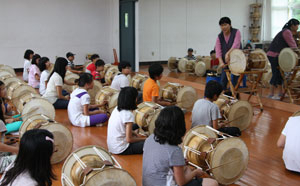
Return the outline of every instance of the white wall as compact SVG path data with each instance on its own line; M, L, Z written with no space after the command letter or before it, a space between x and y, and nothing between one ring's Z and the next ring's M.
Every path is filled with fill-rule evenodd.
M114 61L112 48L116 48L119 53L119 0L27 0L22 0L6 1L2 0L0 7L0 63L9 65L15 68L19 68L23 67L23 58L24 52L28 47L40 55L49 57L55 63L55 56L61 56L65 57L66 52L71 51L76 53L75 64L84 64L86 53L99 53L100 57L104 59L106 63L110 63Z
M187 48L191 47L196 51L197 55L209 55L210 50L214 48L216 38L220 30L218 23L219 19L224 16L227 16L231 18L233 27L239 29L245 42L248 40L250 17L249 19L250 10L249 5L255 2L254 0L139 0L139 11L140 17L139 21L140 61L146 61L167 60L170 56L181 57L186 55ZM243 25L247 26L243 29Z

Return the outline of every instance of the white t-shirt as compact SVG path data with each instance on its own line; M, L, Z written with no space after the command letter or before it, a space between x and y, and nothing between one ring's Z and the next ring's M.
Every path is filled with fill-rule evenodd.
M25 59L24 61L23 72L23 79L24 81L28 81L29 67L30 69L31 63L29 60Z
M88 104L89 106L90 102L90 97L86 90L81 88L78 88L74 90L71 95L71 98L68 105L68 113L69 119L73 125L77 126L82 127L90 126L90 117L83 114L84 105Z
M112 82L111 87L112 88L117 90L121 90L121 88L128 86L129 86L129 81L127 77L123 74L119 74L115 76Z
M47 81L49 76L49 72L48 70L44 70L41 74L40 79L40 84L39 91L42 96L44 94L46 90L46 86L45 81Z
M288 170L300 172L300 155L299 157L300 149L300 137L299 133L300 129L300 116L296 116L298 117L290 117L284 128L282 132L282 134L286 136L285 146L284 147L283 154L283 158L285 165Z
M107 141L108 148L111 153L115 154L119 154L123 152L128 148L129 144L126 140L126 124L124 123L134 122L134 116L132 112L133 111L126 110L122 110L120 113L117 108L117 106L113 111L108 122Z
M58 98L58 95L56 89L57 86L63 86L63 80L62 78L58 73L54 72L50 78L48 83L47 86L46 90L43 96L42 97L46 99L51 103L54 104Z

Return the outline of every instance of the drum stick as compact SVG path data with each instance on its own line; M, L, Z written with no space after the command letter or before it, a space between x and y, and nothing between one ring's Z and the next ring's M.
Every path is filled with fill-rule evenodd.
M214 169L219 168L226 165L230 164L239 160L241 160L241 158L236 158L238 159L235 159L231 161L227 162L215 167L207 169L204 171L209 171Z

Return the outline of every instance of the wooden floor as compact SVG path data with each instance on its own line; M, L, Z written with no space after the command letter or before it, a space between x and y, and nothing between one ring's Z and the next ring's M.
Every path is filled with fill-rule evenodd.
M300 175L287 171L282 160L282 150L276 147L276 142L288 118L293 113L286 111L278 110L266 107L262 113L258 108L254 108L254 115L251 126L243 132L241 137L247 145L250 154L248 167L243 177L233 185L273 186L276 185L293 186L300 185ZM56 120L69 128L73 134L74 141L73 150L86 145L98 145L107 148L106 142L107 130L107 126L85 128L73 127L69 121L66 110L56 110ZM118 155L120 156L115 156L123 168L127 170L135 179L138 185L141 186L142 180L142 155ZM206 81L202 78L196 78L182 73L175 78L172 78L174 83L178 79L196 82L203 85ZM64 162L54 165L54 170L58 179L54 183L55 186L61 185L60 181L61 169ZM190 128L190 113L186 113L187 130ZM200 97L203 97L203 89L200 88L196 90ZM142 67L141 71L145 71L148 67ZM162 81L161 84L166 83Z

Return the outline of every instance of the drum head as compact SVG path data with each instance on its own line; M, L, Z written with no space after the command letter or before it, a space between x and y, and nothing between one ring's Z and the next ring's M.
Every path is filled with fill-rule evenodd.
M188 61L186 58L181 58L178 63L178 68L180 72L186 72L186 65Z
M266 54L264 50L260 49L255 49L254 51L250 52L248 59L248 64L250 68L251 70L251 68L264 70L266 69L268 64L269 64L269 61ZM249 64L250 63L252 64Z
M178 59L177 61L176 57L170 57L168 61L168 67L170 71L176 71L177 67L178 67Z
M66 71L69 73L66 73L66 75L64 79L66 81L72 83L74 83L77 78L78 80L80 76L77 74L73 73L69 71Z
M88 94L90 95L90 100L91 104L95 104L95 98L98 92L102 89L102 85L99 81L95 80L93 81L94 83L93 89L88 90Z
M202 58L202 60L205 64L206 69L211 69L211 57L210 56L206 56Z
M2 79L2 80L7 78L14 77L11 73L6 71L2 69L2 71L0 68L0 79Z
M204 62L201 61L199 62L195 65L195 74L198 76L204 76L206 72L206 67Z
M239 138L235 137L231 137L221 141L217 144L216 148L211 158L210 165L213 169L215 167L217 168L211 170L212 173L215 179L221 184L228 185L233 183L242 177L247 167L249 156L247 147L243 141Z
M237 76L241 73L245 71L246 67L246 59L245 55L242 50L238 49L233 49L231 53L230 54L230 61L229 68L232 74L237 75Z
M0 67L0 70L3 70L8 72L14 76L15 77L16 77L15 70L11 67L7 65L4 65Z
M298 112L296 112L291 116L300 116L300 111L296 111Z
M32 115L26 118L25 121L23 118L23 122L19 130L20 138L21 138L26 131L29 130L33 129L37 124L43 122L41 123L46 123L47 121L51 122L54 120L52 120L47 116L39 114L35 115Z
M109 86L112 82L114 78L119 72L118 68L119 67L115 66L112 65L107 71L105 74L105 82L109 84Z
M188 60L188 62L186 64L186 72L192 72L192 74L195 70L195 66L196 62L195 60Z
M50 75L53 71L54 67L54 63L50 63L49 72Z
M201 55L197 55L196 58L196 62L198 62L202 60L202 56Z
M214 102L217 106L218 104L219 109L220 109L225 105L228 103L229 103L230 99L224 96L225 95L220 95L218 99L215 101Z
M15 99L14 98L13 103L16 107L19 113L21 113L22 112L24 107L26 104L27 103L32 99L35 98L40 98L42 97L38 94L34 94L29 92L30 93L26 93L23 95L21 95L19 99Z
M177 98L177 106L184 108L189 111L192 110L193 106L197 99L197 93L195 89L191 87L186 86L182 88L181 88L178 93Z
M114 163L113 159L111 158L111 154L108 152L103 148L99 146L95 146L89 145L91 146L85 146L78 149L68 156L63 165L62 170L61 172L71 180L75 186L77 186L81 185L81 183L83 175L82 176L83 171L76 159L75 160L74 154L75 154L88 166L92 168L101 168L103 165L103 160L98 156L96 152L93 148L94 146L103 156L103 157L112 163ZM66 184L63 180L62 185L64 186L68 186L70 185Z
M109 107L108 111L109 113L113 113L112 112L115 108L117 106L118 100L119 92L116 93L112 96L111 97L108 104L108 109Z
M47 116L51 119L54 120L55 118L55 111L54 107L48 100L41 98L35 98L31 100L24 106L22 113L22 117L24 121L25 120L30 116L37 114L43 114Z
M178 94L178 92L181 87L181 85L177 83L172 83L168 82L160 89L159 96L165 99L166 100L170 101L175 102Z
M230 123L231 128L232 127L237 127L242 131L246 129L251 123L253 115L253 109L251 105L248 101L237 101L237 102L233 104L230 108L228 115L228 120L233 122Z
M280 52L278 60L280 68L285 72L291 72L292 70L296 65L298 60L298 56L297 55L292 49L288 48L285 48Z

